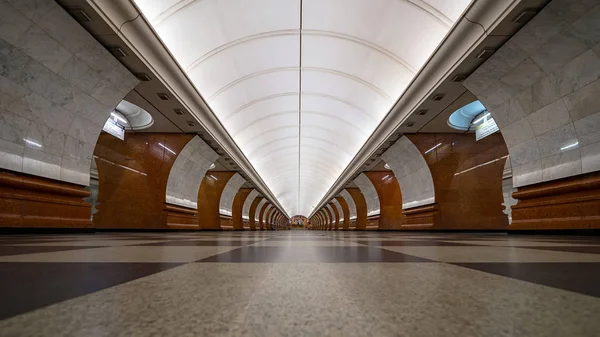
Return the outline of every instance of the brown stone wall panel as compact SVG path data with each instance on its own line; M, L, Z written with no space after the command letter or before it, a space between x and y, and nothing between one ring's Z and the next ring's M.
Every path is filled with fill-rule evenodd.
M333 214L331 214L330 210L329 212L329 208L325 207L323 207L323 212L325 212L329 218L329 221L331 222L327 223L327 225L326 230L330 231L333 227L333 221L335 221L334 217L333 219Z
M330 204L332 210L333 210L335 222L334 225L333 230L338 230L340 227L340 215L335 204L331 203Z
M176 205L165 203L164 213L166 214L167 222L167 227L175 229L199 229L197 214L197 210L184 207Z
M205 176L200 186L198 194L198 216L200 229L221 230L221 222L219 210L221 195L228 181L236 172L226 171L208 171Z
M372 182L378 194L380 205L380 213L378 220L379 230L400 229L402 220L402 197L400 187L396 178L392 171L372 171L368 172L363 172Z
M260 230L264 230L265 228L264 219L266 210L267 210L270 205L270 203L269 202L265 202L262 206L262 207L259 211L259 222L258 226Z
M236 194L233 201L232 206L232 224L235 230L243 230L244 225L243 224L242 214L244 202L250 193L253 189L251 188L240 188Z
M501 134L491 135L477 142L473 134L416 134L407 136L423 154L431 172L435 188L436 203L439 209L439 213L433 228L456 229L506 229L508 225L508 218L503 212L502 175L505 162L508 152ZM442 145L426 154L428 150L441 143Z
M220 214L219 216L220 224L220 229L225 230L232 230L236 229L233 227L233 220L231 217L224 215Z
M342 230L348 230L350 221L349 219L350 217L348 205L343 197L336 197L337 202L338 201L342 208L344 220L342 223Z
M65 228L93 228L90 220L91 212L91 206L83 199L91 194L81 186L64 182L13 172L0 171L0 227L42 227Z
M523 187L519 188L517 192L513 193L513 197L518 199L518 203L512 207L513 215L513 221L509 228L511 230L538 230L547 229L551 230L590 229L600 229L600 172L592 173Z
M260 203L262 199L265 199L262 197L256 197L253 201L250 207L249 214L249 226L251 230L255 230L259 229L258 225L255 220L255 217L257 209L258 204Z
M352 197L354 201L356 206L357 218L354 222L355 222L355 230L365 230L367 222L367 208L365 199L361 192L359 188L346 188Z
M108 134L102 133L99 138L94 152L99 178L99 191L97 203L97 211L93 219L94 225L99 228L166 228L168 215L164 212L164 206L168 176L176 156L157 144L163 144L178 154L192 137L191 135L177 134L137 133L126 133L124 142Z

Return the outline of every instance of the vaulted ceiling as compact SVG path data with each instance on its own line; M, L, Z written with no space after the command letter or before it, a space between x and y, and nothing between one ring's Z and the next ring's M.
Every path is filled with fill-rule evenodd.
M461 0L135 0L136 4L237 144L289 215L310 214L392 107L471 1Z

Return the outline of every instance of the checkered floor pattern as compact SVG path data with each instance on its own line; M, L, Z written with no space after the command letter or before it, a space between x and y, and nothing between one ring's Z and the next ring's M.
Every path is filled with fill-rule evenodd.
M113 233L50 235L0 235L0 336L103 335L238 335L242 336L313 335L351 336L367 335L390 336L485 335L598 336L600 325L595 317L600 310L600 238L593 237L486 234L372 232L317 232L296 230L275 232Z

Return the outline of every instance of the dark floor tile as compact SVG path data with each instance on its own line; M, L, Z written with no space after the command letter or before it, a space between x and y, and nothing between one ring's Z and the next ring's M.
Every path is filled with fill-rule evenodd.
M600 297L600 263L452 263L455 265L503 276L552 287L597 297Z
M195 241L170 241L153 243L133 245L131 246L243 246L255 243L258 241L250 240L230 240L199 241Z
M570 252L579 253L596 254L600 254L600 246L555 246L551 247L543 246L528 246L522 248L544 250L553 251Z
M417 241L405 241L407 240L401 241L402 240L396 241L378 241L374 240L370 241L364 241L358 240L360 241L352 241L357 243L372 246L475 246L475 245L438 241L431 241L427 240Z
M3 319L103 289L156 273L181 265L173 263L0 263L0 319Z
M5 256L26 254L30 254L41 253L62 251L71 250L75 250L93 248L99 248L94 246L7 246L9 245L4 246L0 245L0 256Z
M199 262L319 262L332 263L355 262L432 262L431 260L372 247L266 247L251 246L244 247L220 254L198 261Z

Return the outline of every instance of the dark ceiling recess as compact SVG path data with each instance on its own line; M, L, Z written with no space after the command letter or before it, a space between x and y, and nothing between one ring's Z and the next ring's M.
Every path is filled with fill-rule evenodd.
M452 78L452 82L459 83L464 81L468 76L469 75L463 74L457 74Z
M432 100L437 101L441 101L445 95L440 93L441 94L436 94L432 96Z
M165 100L165 101L170 99L170 96L166 93L157 93L157 95L161 100Z
M148 74L144 73L138 73L134 75L141 81L150 81L151 79L151 78Z
M187 125L191 127L195 126L195 122L191 121L187 121Z
M413 122L408 122L404 125L407 127L411 127L415 125L415 123Z
M108 47L109 52L114 56L118 58L122 57L126 57L127 55L121 48L117 46L118 47Z
M491 48L484 48L476 57L480 59L486 59L490 57L496 50Z
M512 21L513 22L519 24L524 24L531 20L537 13L538 12L534 9L525 9L517 15Z
M175 108L177 109L173 109L175 113L175 114L180 115L184 115L184 111L181 109Z
M73 17L79 22L91 22L92 20L83 9L79 8L68 8L68 13Z
M423 110L419 110L417 113L417 115L418 115L422 116L427 114L428 110L426 109L421 109Z

